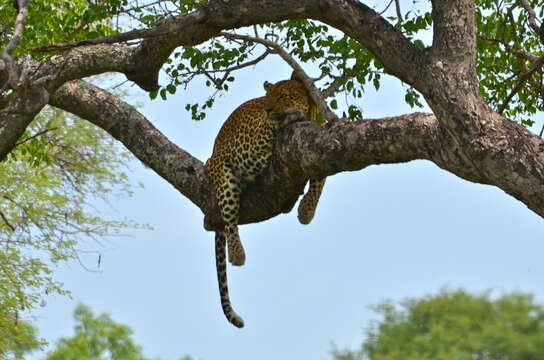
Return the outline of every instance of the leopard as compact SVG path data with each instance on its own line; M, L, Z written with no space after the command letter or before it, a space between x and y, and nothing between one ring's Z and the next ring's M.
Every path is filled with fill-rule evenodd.
M232 308L228 292L226 252L228 248L228 261L235 266L243 266L246 259L245 251L240 239L238 227L240 196L246 184L255 181L267 166L273 153L273 142L278 129L294 122L304 120L317 121L317 107L308 95L307 90L294 73L289 80L283 80L273 84L264 82L265 96L252 99L242 104L232 112L221 128L215 140L212 155L206 162L205 167L215 187L215 194L224 225L222 229L215 232L215 248L216 266L222 310L225 316L230 323L239 328L244 327L244 321ZM298 215L299 222L306 225L312 220L326 179L310 179L308 190L299 204Z

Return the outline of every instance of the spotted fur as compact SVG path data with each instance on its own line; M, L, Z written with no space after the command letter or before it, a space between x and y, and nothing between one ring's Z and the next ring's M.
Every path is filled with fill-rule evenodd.
M239 106L227 119L216 138L212 155L206 164L206 168L216 187L216 196L224 225L222 231L216 231L216 263L222 309L229 322L238 327L243 327L244 323L241 317L232 309L229 298L227 282L225 245L228 249L228 259L231 264L241 267L245 262L245 252L238 233L238 218L240 195L246 183L255 180L267 166L273 149L273 142L275 130L294 121L315 119L316 108L311 103L302 83L294 78L273 84L265 82L266 96L250 100ZM313 216L325 179L320 180L310 180L310 189L303 199L299 208L299 220L306 225Z

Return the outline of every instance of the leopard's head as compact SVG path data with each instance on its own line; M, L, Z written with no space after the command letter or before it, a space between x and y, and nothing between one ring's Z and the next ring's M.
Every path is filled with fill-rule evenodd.
M268 113L272 121L279 127L297 121L305 120L309 119L310 101L305 88L301 81L297 80L285 80L272 84L265 81L264 86L266 92L266 102L265 109Z

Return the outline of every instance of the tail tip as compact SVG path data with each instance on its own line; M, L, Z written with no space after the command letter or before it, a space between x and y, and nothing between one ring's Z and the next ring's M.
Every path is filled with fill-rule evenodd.
M242 328L244 327L244 323L243 319L239 316L235 314L231 314L233 315L228 319L231 324L238 328Z

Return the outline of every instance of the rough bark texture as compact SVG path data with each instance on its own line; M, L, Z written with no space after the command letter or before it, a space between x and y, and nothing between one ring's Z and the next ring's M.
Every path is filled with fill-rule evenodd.
M1 100L5 104L0 115L0 159L6 155L38 109L47 102L97 124L121 142L142 161L152 168L198 206L206 214L205 227L213 230L221 226L210 182L203 168L203 163L171 142L134 108L105 91L78 79L107 71L121 72L145 90L156 89L159 69L175 47L198 44L216 35L223 30L256 24L295 18L312 18L328 24L349 35L370 50L384 65L387 71L420 91L435 114L417 114L356 122L338 121L324 128L307 123L297 123L282 130L277 139L276 154L268 171L244 193L240 214L241 223L262 221L292 208L308 177L320 178L344 171L360 170L371 164L397 163L418 159L428 159L442 168L470 181L497 186L524 203L537 214L544 216L544 142L525 129L502 117L488 107L479 92L475 71L475 51L474 0L433 0L434 39L432 48L420 50L376 12L356 0L211 0L202 8L190 14L172 18L145 33L150 36L135 48L117 45L96 45L77 48L53 58L35 72L26 93L18 92L17 98ZM35 66L30 59L26 59L27 66ZM0 79L6 76L0 65Z

